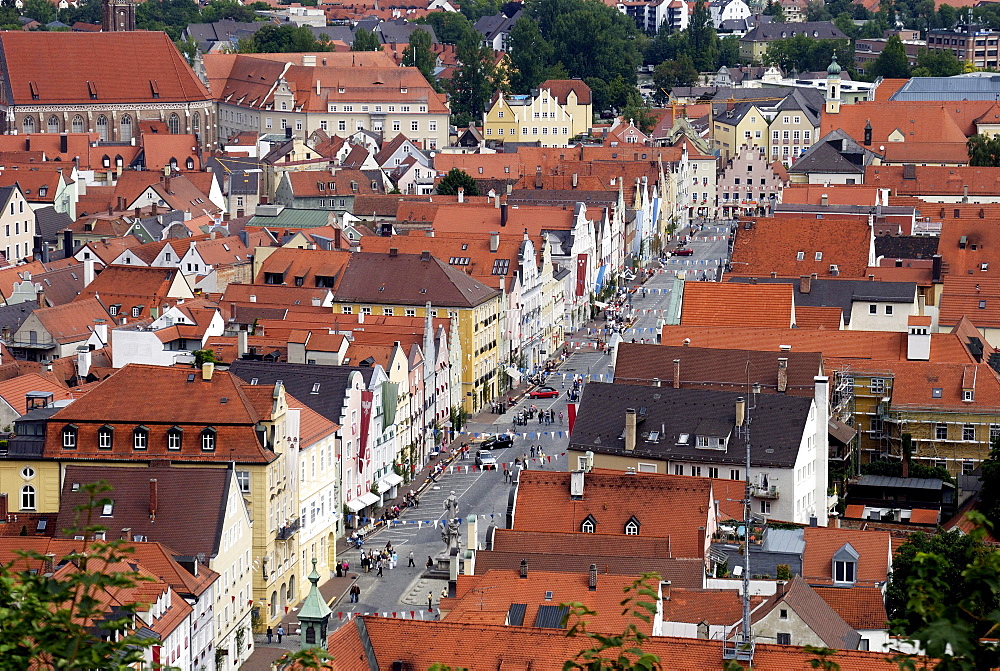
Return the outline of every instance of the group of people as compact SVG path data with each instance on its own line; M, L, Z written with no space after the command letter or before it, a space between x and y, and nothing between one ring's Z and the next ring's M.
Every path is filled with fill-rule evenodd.
M538 412L538 423L541 424L550 425L554 423L557 415L553 409L550 408L546 410L542 410ZM561 410L558 414L559 423L563 424L564 415Z
M383 570L387 567L391 570L395 568L398 561L398 556L390 541L386 543L385 548L377 552L370 550L367 553L362 550L360 560L362 570L366 573L376 571L378 577L383 577ZM413 565L412 551L410 557L410 565Z
M404 503L406 507L419 507L419 500L416 495L412 488L408 493L404 494Z
M495 401L491 402L491 412L494 414L502 414L506 411L508 407L514 403L512 399L507 399L506 401L504 400Z
M350 568L349 564L346 560L335 563L337 577L342 577L346 576Z

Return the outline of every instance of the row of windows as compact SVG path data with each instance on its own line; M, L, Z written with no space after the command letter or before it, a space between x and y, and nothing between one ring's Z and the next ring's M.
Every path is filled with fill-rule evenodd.
M146 450L149 443L150 428L141 425L134 428L132 432L132 448L138 450ZM98 449L109 450L114 447L115 426L105 425L98 429ZM75 425L67 425L62 432L62 443L63 449L76 449L79 443L79 427ZM184 428L177 426L167 429L166 433L167 441L167 449L172 450L180 450L183 446ZM199 434L201 449L205 451L214 451L216 448L217 430L211 427L205 427Z
M540 132L541 135L549 135L549 127L541 127ZM539 127L531 127L530 130L532 135L539 135ZM558 135L560 129L557 127L551 127L551 135ZM522 135L526 135L529 134L529 127L522 127L521 130ZM561 130L563 135L569 135L569 127L562 127ZM504 128L497 128L497 135L504 135ZM509 134L512 136L516 135L516 128L509 129ZM486 128L486 135L492 135L492 128Z
M133 119L129 114L124 114L119 121L119 135L117 140L123 142L130 142L133 137ZM101 141L109 141L109 120L107 116L101 115L97 117L95 126ZM64 130L62 122L58 116L52 115L46 120L45 132L52 133L59 133ZM167 125L170 133L177 134L181 133L180 119L176 113L172 113L167 120ZM71 129L73 133L84 133L86 129L84 118L80 115L75 115L71 122ZM36 119L32 116L25 116L22 121L22 129L24 133L36 133ZM192 132L199 133L201 116L197 112L192 114L191 121ZM41 133L41 123L37 122L37 131Z

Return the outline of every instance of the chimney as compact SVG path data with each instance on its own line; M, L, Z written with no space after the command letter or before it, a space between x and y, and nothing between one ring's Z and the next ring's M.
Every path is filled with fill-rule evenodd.
M673 359L673 388L678 389L680 388L680 379L681 359Z
M777 596L784 596L786 592L786 585L787 585L786 581L777 581L776 586Z
M167 194L172 194L171 185L171 178L169 174L165 176L163 181L164 185L164 189Z
M73 254L74 246L72 230L67 229L63 231L63 236L64 258L70 258Z
M671 601L671 591L672 581L668 580L664 580L660 582L660 588L662 600L667 601Z
M811 276L805 275L800 276L800 282L799 289L801 294L810 294L811 290Z
M660 378L656 377L654 377L652 381L652 386L658 388L661 386L661 382Z
M93 259L85 259L83 265L83 285L85 287L92 283L95 277L95 265L96 261Z
M237 352L238 358L243 358L248 352L248 332L244 330L239 330L237 333Z
M77 379L82 382L87 376L92 363L92 356L90 348L87 346L82 346L78 348L77 355Z
M47 576L52 575L55 570L55 559L56 555L53 553L46 553L44 556L44 563L43 574Z
M811 515L809 518L809 526L812 527L818 527L818 519L815 515Z
M521 579L526 579L528 575L528 563L526 559L522 559L520 563L519 574Z
M490 252L495 253L498 251L500 239L500 233L495 231L490 233Z
M158 214L158 207L157 203L153 202L151 206L151 210L150 215L155 218Z
M430 251L425 250L421 252L421 256L420 257L421 261L430 261L431 257L431 255Z
M155 517L157 509L157 481L155 478L149 480L149 513L151 521L155 521Z
M214 363L208 362L202 363L202 380L210 382L212 379L214 372Z
M932 257L932 283L939 283L943 282L942 274L943 268L943 259L941 254L934 254Z
M582 499L585 481L585 471L571 471L570 490L571 499L577 500Z
M458 203L464 203L464 199L465 191L464 187L458 187L458 194L457 192L458 199Z
M106 321L102 319L97 319L94 324L93 331L104 345L108 344L108 327Z
M500 226L505 227L507 223L508 217L508 205L505 203L500 206Z
M625 452L633 452L635 447L636 437L636 427L637 421L636 410L633 408L627 408L625 416Z
M930 317L911 316L909 319L907 343L907 359L911 361L929 361L931 348Z
M588 587L589 591L596 591L597 587L597 564L591 564L589 568L589 572Z
M778 369L777 390L779 393L783 393L787 391L787 381L788 357L778 357Z
M827 207L829 203L828 198L828 194L824 193L821 196L821 206L826 207Z
M44 287L40 284L37 284L36 287L37 294L36 299L39 307L42 308L47 307Z
M123 528L121 531L121 539L130 542L133 540L132 532L132 528Z
M744 426L746 405L744 397L738 397L736 401L736 426L740 427Z
M572 188L577 188L578 184L578 174L573 172L572 177Z
M342 243L342 232L340 227L334 227L334 248L338 250L341 249Z
M495 209L499 209L501 204L500 201L500 194L496 193L494 193L495 205Z
M904 479L910 477L910 466L912 447L912 439L909 434L903 434L902 455L902 462L901 475Z
M392 247L389 250L388 254L390 258L394 258L398 256L398 248Z

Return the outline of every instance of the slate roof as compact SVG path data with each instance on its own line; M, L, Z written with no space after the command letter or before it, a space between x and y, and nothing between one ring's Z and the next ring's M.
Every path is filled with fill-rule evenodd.
M219 552L227 504L228 484L232 472L226 468L190 468L154 466L135 468L110 468L70 464L65 467L56 533L58 537L72 538L74 534L64 532L86 521L77 522L76 507L87 504L89 495L80 485L105 481L113 488L103 495L114 502L111 515L101 515L97 523L108 528L108 538L118 538L122 529L131 527L133 535L144 535L147 541L161 542L182 555L195 556L202 553L209 559ZM157 479L157 508L154 520L150 514L150 482ZM197 496L179 496L183 492L197 492Z
M28 301L26 302L10 305L0 305L0 332L5 328L12 334L15 333L23 322L32 312L38 308L38 301Z
M518 18L522 15L522 11L518 10L514 15L509 17L502 13L491 16L483 16L474 24L474 29L485 37L484 38L492 41L500 32L508 32L512 29Z
M746 439L735 430L736 398L746 393L663 387L659 388L605 383L589 383L584 392L570 444L573 450L619 455L624 453L625 409L646 409L645 415L638 419L634 455L664 460L679 460L719 464L743 464ZM757 397L750 459L755 466L787 468L794 465L812 401L808 398L763 394ZM702 434L728 439L728 450L700 449L695 446L700 426ZM649 441L646 436L652 431L659 432L658 442ZM687 444L677 444L682 433L688 435ZM731 431L727 436L718 434L724 428Z
M893 259L929 259L938 252L939 240L938 236L876 236L875 241L875 255Z
M50 242L57 242L60 232L70 226L73 222L72 218L66 213L56 212L54 207L49 206L35 210L36 224L36 234L42 235L43 241Z
M912 282L875 282L867 280L849 279L811 279L809 293L802 293L801 288L801 278L775 278L766 277L753 279L757 285L772 285L776 284L791 285L793 289L796 308L800 305L815 307L840 307L843 312L845 326L850 324L852 306L854 302L875 302L915 304L917 285ZM729 282L745 284L752 282L750 278L742 277L731 277Z
M680 360L680 387L684 388L692 386L723 391L746 391L748 378L768 393L777 392L779 358L787 359L786 391L789 395L810 396L814 395L814 377L822 374L823 364L820 353L802 352L760 351L741 349L716 349L621 342L616 350L614 381L622 384L653 385L653 378L659 378L662 386L672 386L674 377L674 360Z
M749 42L760 41L770 41L789 38L799 35L805 35L817 39L839 39L848 40L848 36L843 33L831 22L802 22L798 23L760 23L740 40Z
M787 171L791 174L826 173L837 174L864 174L865 166L871 163L876 154L861 146L843 130L835 129L806 150Z

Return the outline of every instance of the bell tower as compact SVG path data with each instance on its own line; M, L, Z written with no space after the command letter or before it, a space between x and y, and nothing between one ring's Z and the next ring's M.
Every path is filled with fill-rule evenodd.
M135 3L131 0L102 0L102 32L110 32L135 31Z
M838 114L841 102L841 67L838 63L835 53L827 70L827 84L825 106L825 110L827 114Z

